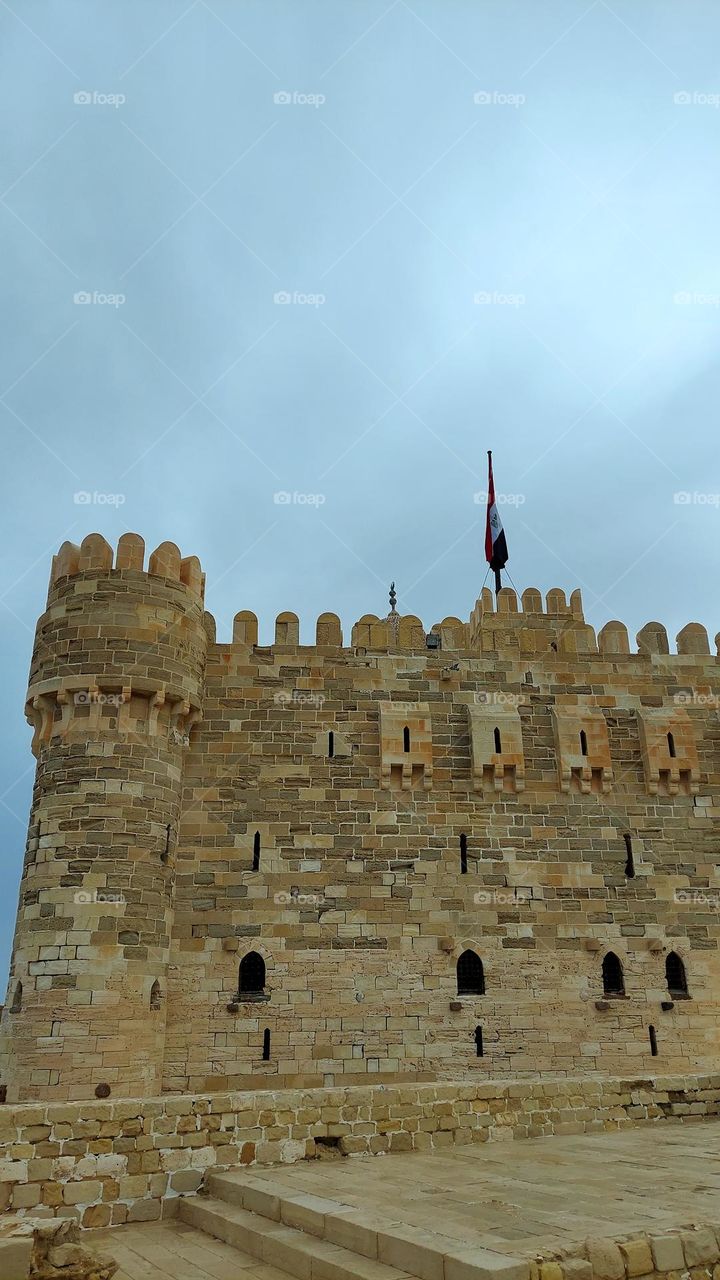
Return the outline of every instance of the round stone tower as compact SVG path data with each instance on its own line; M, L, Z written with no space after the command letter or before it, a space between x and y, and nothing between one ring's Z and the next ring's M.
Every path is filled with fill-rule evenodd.
M176 546L165 542L151 555L145 572L143 539L133 533L121 536L116 556L101 535L91 534L78 548L66 542L54 559L47 607L37 626L26 713L33 726L37 768L8 991L2 1022L2 1078L9 1102L53 1098L125 1097L160 1093L165 1032L168 958L173 908L175 834L180 814L183 758L193 723L200 717L207 636L203 622L203 578L197 558L182 559Z

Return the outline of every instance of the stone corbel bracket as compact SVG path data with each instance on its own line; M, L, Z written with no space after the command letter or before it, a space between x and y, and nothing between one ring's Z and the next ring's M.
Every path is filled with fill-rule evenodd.
M433 776L432 731L430 711L426 704L414 703L382 703L380 707L380 730L381 784L386 790L398 786L404 790L412 789L414 777L421 778L424 789L431 789Z
M167 690L148 687L147 682L121 686L93 677L73 678L56 683L44 682L30 690L26 707L26 716L34 731L31 748L35 756L54 739L109 734L167 738L175 745L188 746L191 728L202 716L201 708L188 700L185 695L174 694Z
M598 708L581 705L559 705L552 708L552 717L556 746L560 789L564 792L570 792L574 780L581 794L588 794L597 787L606 795L612 787L613 773L607 724L604 713Z
M657 708L642 707L638 711L638 725L646 785L649 794L667 793L672 796L683 790L689 794L698 794L700 787L700 767L692 722L685 708L674 706Z
M524 790L525 776L522 725L517 705L513 702L496 702L492 699L497 695L487 694L487 701L468 705L468 722L471 744L472 777L475 791L481 794L486 787L500 793L509 788L517 792Z

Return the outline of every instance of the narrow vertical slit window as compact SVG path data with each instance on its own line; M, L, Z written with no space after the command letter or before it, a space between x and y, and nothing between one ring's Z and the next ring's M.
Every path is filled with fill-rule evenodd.
M587 736L585 730L580 730L580 740L581 754L586 757L588 753L587 742Z
M501 734L499 728L495 726L494 731L494 749L496 754L502 754L502 749Z
M263 1038L262 1061L270 1061L270 1045L271 1035L269 1027L264 1029Z
M651 1054L653 1057L658 1056L658 1049L656 1029L653 1025L649 1025L649 1035Z
M328 754L329 758L334 758L334 732L329 730L328 739Z
M476 1050L476 1057L484 1057L483 1037L482 1026L476 1026L474 1035Z
M667 741L669 754L671 758L676 758L676 752L674 738L672 732L668 732L667 737Z
M461 874L467 874L468 869L467 858L467 835L463 832L460 836L460 864Z
M626 851L625 876L628 878L634 878L635 874L635 869L632 845L632 836L628 833L624 833L624 839Z
M259 871L260 862L261 840L259 831L255 832L253 844L253 850L252 871Z
M408 726L405 726L403 730L403 749L405 753L410 753L410 730Z

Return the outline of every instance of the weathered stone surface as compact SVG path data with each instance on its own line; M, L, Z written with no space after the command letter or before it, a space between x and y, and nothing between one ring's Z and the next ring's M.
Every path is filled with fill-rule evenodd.
M592 1237L586 1240L586 1256L592 1267L596 1280L622 1280L625 1274L625 1264L617 1244L610 1240Z
M683 1270L685 1264L684 1259L682 1243L679 1235L652 1236L650 1242L655 1269L659 1271L672 1271Z
M685 1232L681 1236L686 1265L690 1267L699 1266L709 1262L717 1261L719 1253L718 1244L713 1232L708 1228L702 1228L697 1230Z
M653 1270L653 1261L650 1246L646 1239L637 1239L621 1243L619 1247L624 1260L628 1277L644 1276Z

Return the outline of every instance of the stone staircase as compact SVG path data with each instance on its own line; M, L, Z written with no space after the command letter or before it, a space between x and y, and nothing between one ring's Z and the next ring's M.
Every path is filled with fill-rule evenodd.
M248 1170L209 1174L203 1194L182 1199L178 1206L178 1219L223 1241L298 1280L529 1280L529 1261L476 1247L468 1248L447 1236L392 1221L336 1200L300 1193L283 1181L280 1171L276 1177L256 1177Z

